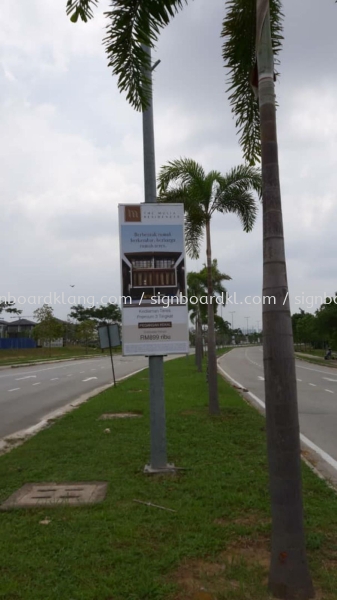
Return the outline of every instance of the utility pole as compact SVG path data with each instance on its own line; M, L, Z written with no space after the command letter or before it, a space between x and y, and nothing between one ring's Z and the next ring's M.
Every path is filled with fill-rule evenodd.
M257 320L257 333L258 333L260 329L260 324L259 326L260 322L261 321Z
M250 317L249 316L247 317L243 317L246 319L247 323L247 331L246 329L247 333L247 337L248 335L248 321Z
M175 470L173 465L167 465L166 425L164 381L163 356L149 356L149 377L150 399L150 425L151 447L150 464L145 466L144 472L148 473L155 473ZM157 65L159 61L152 67L151 64L151 50L149 47L142 45L142 49L148 54L150 67L145 73L149 83L150 99L148 108L143 113L143 141L144 163L144 181L145 203L156 203L157 197L154 132L153 107L152 84L152 71Z

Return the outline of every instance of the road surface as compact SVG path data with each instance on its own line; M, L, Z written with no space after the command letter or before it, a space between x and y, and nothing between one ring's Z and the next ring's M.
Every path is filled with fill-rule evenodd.
M298 394L299 416L301 434L318 448L310 447L316 451L320 449L319 455L322 460L325 474L337 482L337 374L335 369L296 360L296 367ZM247 397L251 402L265 401L263 358L262 347L237 348L222 357L218 363L222 370L238 383L249 390Z
M112 373L110 357L102 357L27 367L11 368L0 370L0 439L4 437L35 425L48 414L66 405L78 397L104 385L112 382ZM147 366L149 360L144 357L125 357L118 355L114 357L115 374L117 379Z

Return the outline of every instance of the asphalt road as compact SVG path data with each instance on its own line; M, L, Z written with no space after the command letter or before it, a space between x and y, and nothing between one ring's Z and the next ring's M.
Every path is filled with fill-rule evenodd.
M327 463L328 475L336 481L337 473L337 374L335 369L318 365L313 365L296 359L299 417L301 434L316 446L323 461ZM219 362L220 367L236 382L249 390L248 399L252 402L265 401L263 355L262 346L235 349L222 357Z
M29 367L11 368L0 370L0 439L4 437L30 427L36 424L47 415L53 411L66 405L78 397L104 385L112 382L112 373L110 357L97 358L71 361ZM148 366L148 360L144 357L125 357L118 355L114 357L115 374L117 379Z

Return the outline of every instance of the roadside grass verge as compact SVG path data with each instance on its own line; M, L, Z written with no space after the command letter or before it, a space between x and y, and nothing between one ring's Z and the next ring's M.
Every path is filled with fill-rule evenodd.
M46 362L50 361L74 358L84 358L98 356L102 356L102 350L95 348L87 348L80 346L66 346L68 347L56 348L51 348L51 351L47 348L18 349L0 350L0 366L10 366L13 364L22 364L46 361ZM108 355L109 351L104 351L104 355ZM115 349L115 351L120 352L120 349Z
M144 371L95 397L10 453L0 457L0 502L27 482L108 481L108 493L104 502L91 507L64 507L9 511L0 513L0 598L7 600L209 600L266 600L270 597L266 589L270 527L268 487L264 418L243 400L233 388L219 376L219 386L222 416L213 418L208 415L206 373L196 373L193 355L164 363L167 413L168 460L187 470L177 475L145 476L142 471L149 458L149 431L148 372ZM307 542L311 570L318 590L317 598L328 600L337 599L337 498L332 490L303 464ZM143 418L103 421L97 420L103 412L142 411ZM173 509L175 513L135 503L135 499Z
M325 360L322 358L316 357L313 355L312 357L303 355L301 353L295 352L295 358L309 363L321 366L333 368L337 368L337 360Z

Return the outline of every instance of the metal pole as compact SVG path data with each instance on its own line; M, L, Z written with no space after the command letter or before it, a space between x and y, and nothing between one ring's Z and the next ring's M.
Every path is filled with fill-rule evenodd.
M233 313L234 315L235 311L230 311L230 313L232 316L232 332L233 330Z
M107 325L107 329L109 344L110 355L111 359L112 371L113 377L114 387L116 387L116 383L114 367L113 360L112 350L110 333L109 326L110 325Z
M167 460L166 437L166 424L163 367L163 356L149 356L149 363L150 410L150 424L151 450L150 465L144 469L149 472L168 469ZM152 88L151 48L142 45L142 49L149 55L150 67L145 74L149 81L149 86L151 94L150 102L147 110L143 111L143 140L144 162L144 179L145 203L156 203L157 197L154 134L153 105Z

